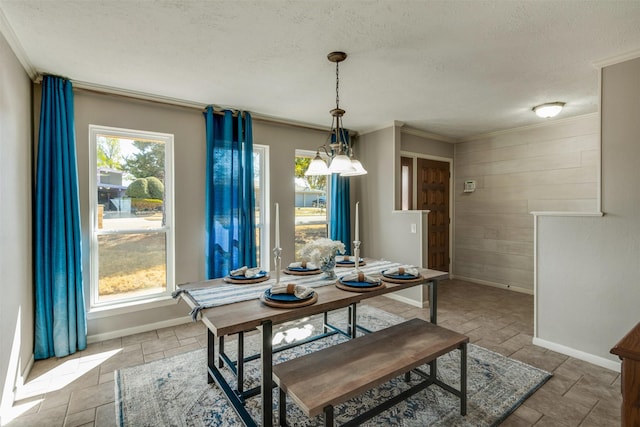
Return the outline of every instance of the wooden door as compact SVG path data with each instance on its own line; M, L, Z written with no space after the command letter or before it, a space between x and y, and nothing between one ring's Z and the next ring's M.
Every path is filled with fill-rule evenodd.
M418 174L417 178L418 198L418 210L429 210L428 221L428 268L443 271L449 271L449 235L450 219L449 215L450 209L449 193L450 183L450 164L446 162L417 158L417 164Z

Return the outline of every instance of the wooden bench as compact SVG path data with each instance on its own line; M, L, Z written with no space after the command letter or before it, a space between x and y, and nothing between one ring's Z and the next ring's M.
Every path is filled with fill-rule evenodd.
M324 413L325 426L333 426L335 406L403 374L408 382L412 371L424 380L377 406L361 414L344 425L358 425L431 385L435 384L459 397L461 414L466 416L466 347L469 339L465 336L420 319L414 319L273 366L274 381L279 387L279 409L280 425L286 426L286 395L290 396L309 418ZM436 379L437 368L436 358L459 348L461 358L460 391ZM430 363L429 373L416 369L425 363Z

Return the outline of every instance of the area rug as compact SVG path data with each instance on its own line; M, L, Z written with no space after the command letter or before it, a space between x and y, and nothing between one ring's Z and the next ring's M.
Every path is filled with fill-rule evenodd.
M116 403L116 418L119 426L191 426L195 427L236 426L243 425L222 393L215 384L208 385L206 381L206 349L200 349L138 366L115 371ZM466 426L473 427L498 425L526 399L551 377L550 373L471 344L468 348L468 410L466 416L461 417L459 399L436 386L431 386L372 419L365 426ZM401 377L334 408L337 426L358 414L409 387ZM274 342L285 342L316 332L321 328L321 318L314 317L274 327ZM378 330L403 321L400 317L369 306L358 307L358 324L373 330ZM459 351L454 351L438 359L438 378L459 389ZM341 335L333 336L274 354L274 364L346 340ZM323 426L322 416L309 419L289 400L287 408L287 422L293 426ZM245 390L259 384L259 360L246 364ZM255 419L260 420L259 398L248 399L246 407ZM258 349L259 336L254 334L247 337L245 347L247 354ZM347 315L345 311L331 313L330 322L345 327ZM278 424L277 396L274 388L274 425ZM235 380L228 370L222 372L230 383L235 384ZM233 355L231 343L227 345L227 354Z

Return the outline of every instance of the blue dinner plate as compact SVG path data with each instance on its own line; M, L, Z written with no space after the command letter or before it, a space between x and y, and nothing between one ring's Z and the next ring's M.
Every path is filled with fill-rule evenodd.
M304 272L311 271L315 271L319 270L319 268L311 269L300 267L288 267L288 270L293 271Z
M337 259L336 264L355 264L355 259L351 259L347 261L343 260L338 260ZM363 263L364 261L364 259L362 258L360 258L360 263Z
M360 281L344 281L340 278L340 283L347 286L354 287L365 288L376 287L380 285L380 283L358 282Z
M233 276L229 275L228 277L235 280L253 280L265 277L267 274L267 272L265 271L260 271L257 275L253 277L237 276Z
M297 302L307 300L313 297L314 293L312 293L307 297L302 299L297 297L293 294L281 293L283 294L272 294L270 289L266 289L264 294L266 298L272 301L283 302Z
M413 276L415 275L405 273L403 274L387 274L383 271L382 273L384 277L401 280L410 280L418 278L418 276Z

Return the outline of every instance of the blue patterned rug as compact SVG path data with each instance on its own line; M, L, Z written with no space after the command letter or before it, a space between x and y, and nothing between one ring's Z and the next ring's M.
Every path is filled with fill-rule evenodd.
M168 358L121 370L115 372L116 396L116 416L119 426L208 426L238 426L242 423L217 387L206 383L206 349L200 349ZM468 350L468 414L463 418L459 413L459 399L436 386L432 386L384 412L364 425L370 426L466 426L473 427L497 425L552 376L547 372L480 347L470 344ZM335 408L336 424L340 425L365 409L408 388L401 377ZM321 319L316 317L274 327L274 341L284 342L316 332L321 328ZM405 319L372 307L362 306L358 308L358 323L372 330L378 330L400 322ZM459 388L459 352L454 351L438 359L438 376L446 383ZM275 354L273 364L344 341L342 336L334 336ZM287 421L292 426L322 426L322 416L310 420L289 399ZM258 384L259 360L246 365L245 390ZM246 337L246 355L258 349L258 335ZM248 400L247 407L255 419L259 419L259 398ZM346 321L346 311L331 314L330 321L343 326ZM233 355L234 344L230 342L226 347L228 354ZM277 397L274 389L274 415L277 419ZM227 380L235 384L231 374L226 371Z

